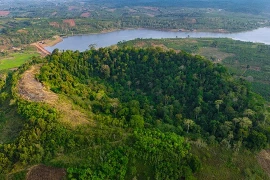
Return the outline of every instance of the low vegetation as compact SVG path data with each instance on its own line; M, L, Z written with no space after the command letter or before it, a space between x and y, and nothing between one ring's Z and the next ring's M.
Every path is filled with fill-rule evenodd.
M8 57L1 58L0 61L0 71L7 70L14 68L16 68L22 65L26 62L30 60L33 56L37 56L40 54L33 52L27 53L29 52L23 53L25 52L20 52L18 53L11 53L6 56Z

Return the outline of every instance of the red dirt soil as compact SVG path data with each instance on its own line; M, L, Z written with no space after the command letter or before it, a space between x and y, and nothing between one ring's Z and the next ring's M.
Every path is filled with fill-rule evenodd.
M87 17L86 18L90 16L91 14L88 12L84 13L83 13L79 16L83 17Z
M66 173L65 169L61 168L56 168L50 167L43 165L39 165L32 167L27 174L26 180L61 180L65 179Z
M64 22L62 23L65 23L69 24L70 27L72 27L76 26L74 19L66 19L62 21Z
M11 11L0 11L0 16L7 16L10 12Z

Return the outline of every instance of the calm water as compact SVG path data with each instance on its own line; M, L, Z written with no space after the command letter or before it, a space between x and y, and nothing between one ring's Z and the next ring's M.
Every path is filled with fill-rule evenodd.
M141 29L131 30L123 30L107 33L99 34L95 34L75 36L68 37L63 39L63 41L51 47L47 47L46 49L51 52L53 49L57 48L61 50L76 50L83 51L90 48L89 47L90 44L94 44L98 47L105 47L110 46L116 44L120 41L125 41L132 40L138 38L151 38L155 39L168 38L176 38L174 37L183 38L190 37L195 38L204 37L223 38L225 37L243 41L258 42L268 44L270 45L270 28L260 28L255 30L251 31L236 33L219 33L197 32L173 32L150 30Z

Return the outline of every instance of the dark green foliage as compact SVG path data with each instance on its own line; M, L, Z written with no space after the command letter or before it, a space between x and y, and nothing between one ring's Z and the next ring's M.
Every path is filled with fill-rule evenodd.
M267 145L267 138L263 133L259 132L258 132L254 130L254 131L251 132L248 137L248 144L247 146L252 149L257 150L259 150L265 148Z
M237 80L233 79L222 65L213 63L198 56L193 56L184 52L176 53L173 51L164 51L158 48L138 49L136 48L124 47L125 48L113 50L108 48L101 48L98 50L90 50L82 53L69 51L61 53L54 53L49 59L48 65L43 66L41 70L40 80L49 82L54 91L64 93L68 95L76 93L78 98L82 98L91 105L94 112L101 112L106 114L114 112L116 118L121 118L132 127L143 127L143 121L138 119L136 115L143 117L144 121L147 125L154 125L160 122L174 126L182 126L188 132L202 136L208 133L215 136L220 141L225 140L234 143L230 140L241 141L246 140L250 131L261 123L263 119L263 101L252 93L246 82L242 79ZM118 98L120 102L115 109L110 104L107 96L103 96L101 101L91 88L86 88L85 84L89 85L94 82L101 82L114 91L107 89L107 94L111 97ZM99 89L98 94L103 93ZM194 121L188 121L185 119L191 119ZM107 75L104 74L106 68ZM85 92L84 96L81 92Z

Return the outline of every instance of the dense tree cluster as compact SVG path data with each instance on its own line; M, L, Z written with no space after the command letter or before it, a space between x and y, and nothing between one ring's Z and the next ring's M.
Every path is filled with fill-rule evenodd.
M262 135L262 147L266 146L268 133L263 134L265 119L265 110L262 98L251 92L248 83L241 79L237 80L233 79L222 65L213 63L198 56L193 56L184 52L177 53L173 51L164 51L159 48L138 49L138 48L125 47L120 49L101 48L97 50L92 49L81 53L77 51L74 52L70 51L60 52L56 49L49 58L48 56L49 63L41 69L40 81L48 82L54 91L71 95L76 93L80 99L86 99L94 112L113 113L115 118L121 118L123 122L132 127L142 127L145 122L145 125L158 126L162 123L170 126L179 134L196 134L196 136L209 137L211 134L219 142L227 143L229 147L235 147L243 143L248 147L260 147L261 145L249 145L256 142L250 140ZM107 88L107 96L102 96L104 104L100 102L96 102L100 97L98 90L83 88L80 90L78 83L91 87L92 82L102 82ZM122 103L113 103L108 96L112 98L116 98Z

